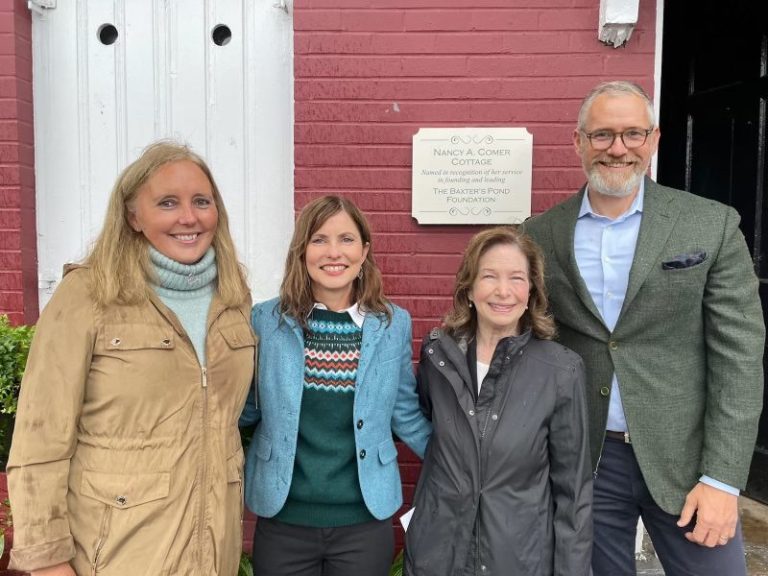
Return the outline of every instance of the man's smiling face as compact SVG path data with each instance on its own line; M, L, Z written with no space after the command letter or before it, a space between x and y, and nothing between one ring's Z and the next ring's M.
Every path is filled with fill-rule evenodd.
M646 104L641 97L631 94L602 94L593 101L587 113L582 129L574 131L573 141L588 179L590 191L613 197L627 197L637 192L640 183L647 171L652 157L658 146L659 131L652 124ZM586 134L601 131L606 131L618 134L633 129L645 131L653 128L644 144L638 148L628 149L618 135L607 150L594 150Z

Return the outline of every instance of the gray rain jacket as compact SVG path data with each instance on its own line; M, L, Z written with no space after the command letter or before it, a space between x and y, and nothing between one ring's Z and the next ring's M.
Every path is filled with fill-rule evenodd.
M478 398L476 380L474 343L458 342L439 330L433 330L423 343L419 368L419 391L422 407L435 426L414 498L415 512L406 534L405 573L410 576L453 576L471 574L486 576L587 576L590 572L592 528L592 479L586 430L587 422L584 395L584 368L580 357L557 343L536 339L529 332L499 341Z

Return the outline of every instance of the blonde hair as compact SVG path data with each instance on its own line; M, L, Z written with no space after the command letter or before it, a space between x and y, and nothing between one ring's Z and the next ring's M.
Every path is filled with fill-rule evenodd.
M292 317L306 327L306 319L313 307L315 302L311 288L310 278L305 262L306 248L312 236L328 219L341 212L345 212L354 222L360 234L363 245L367 245L369 249L361 269L362 277L354 280L353 289L353 299L363 311L384 315L390 323L392 316L391 306L383 293L383 284L381 274L375 262L370 228L366 218L353 202L345 198L336 195L322 197L312 201L303 208L298 217L286 260L284 277L280 289L280 312Z
M247 300L249 293L244 270L238 260L229 228L228 218L220 192L205 161L187 146L170 140L159 140L146 147L139 158L125 168L117 179L110 196L102 229L84 263L89 269L92 294L96 302L103 306L111 304L134 304L147 300L151 290L149 283L155 276L148 249L149 243L141 232L137 232L131 227L128 219L132 205L141 189L156 172L166 164L187 160L198 166L209 180L218 214L218 224L212 243L215 250L218 271L217 288L218 295L227 306L238 306Z
M470 239L456 276L453 300L453 308L444 319L444 328L454 338L473 338L477 330L477 311L470 304L469 294L478 275L480 259L492 247L503 244L517 246L528 261L530 289L528 308L520 319L521 330L530 329L538 339L552 339L555 334L555 326L553 318L548 313L548 304L544 276L544 259L541 250L531 238L514 227L501 226L481 231Z

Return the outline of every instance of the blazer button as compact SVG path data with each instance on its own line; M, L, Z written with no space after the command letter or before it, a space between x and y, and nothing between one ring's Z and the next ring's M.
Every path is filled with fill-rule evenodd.
M359 451L359 456L361 460L365 459L366 455L366 451L367 450L363 449Z
M439 366L443 367L444 365L445 367L445 362L441 360L440 362L439 360Z
M611 341L607 344L609 344L609 349L612 351L614 351L618 349L618 343L614 341Z
M604 386L600 388L600 392L601 396L608 397L610 393L610 388Z
M363 428L364 424L363 420L361 419L359 419L356 424L357 429L359 430Z
M470 416L474 416L475 415L475 411L472 409L471 408L468 412L468 413Z

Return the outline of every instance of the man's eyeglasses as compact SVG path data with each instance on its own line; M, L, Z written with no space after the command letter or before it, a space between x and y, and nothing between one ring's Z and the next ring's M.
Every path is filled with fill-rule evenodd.
M620 138L625 148L630 149L638 148L644 145L649 134L653 132L654 128L648 129L643 129L633 128L620 133L614 132L607 130L600 130L592 132L581 131L588 139L593 149L601 151L606 150L612 146L616 138Z

